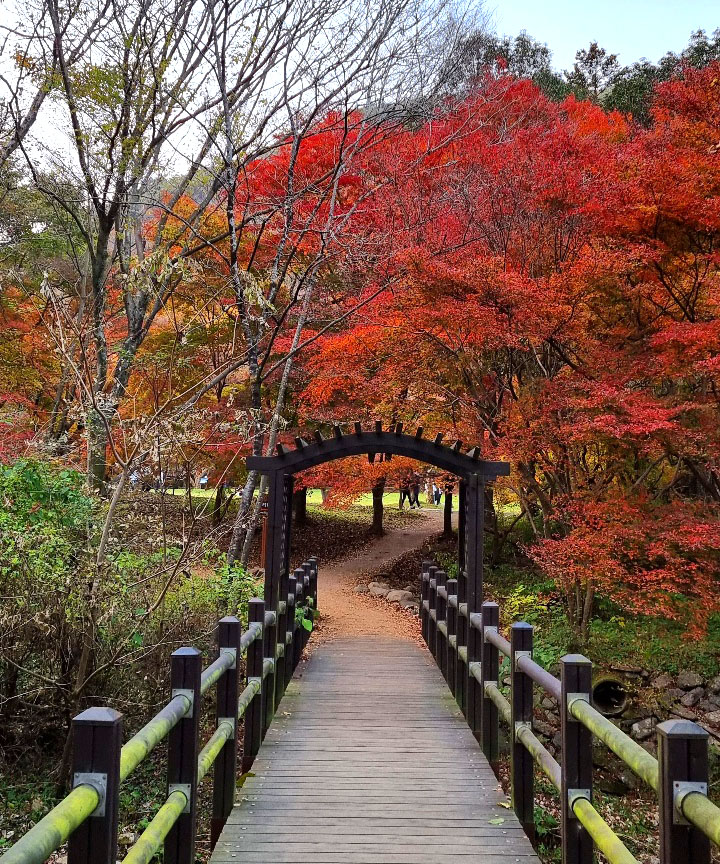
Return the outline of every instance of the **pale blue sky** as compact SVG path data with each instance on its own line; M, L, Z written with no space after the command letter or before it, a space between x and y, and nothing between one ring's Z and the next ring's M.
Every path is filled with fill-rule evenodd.
M513 36L524 29L538 41L546 43L553 53L553 65L558 69L571 68L576 51L595 40L610 53L618 53L621 65L628 65L643 57L655 62L669 50L677 52L685 46L692 31L699 29L710 31L720 27L720 0L610 0L486 0L485 8L491 15L495 31Z

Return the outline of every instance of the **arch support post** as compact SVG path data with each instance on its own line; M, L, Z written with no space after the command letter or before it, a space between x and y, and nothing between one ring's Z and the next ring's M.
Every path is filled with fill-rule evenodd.
M293 482L292 475L282 471L275 471L269 475L268 509L267 516L267 539L264 564L265 577L264 592L266 623L264 631L264 658L272 661L272 668L263 683L263 702L265 709L263 728L263 736L272 721L276 707L276 694L281 695L282 688L278 688L279 671L284 684L284 665L278 651L278 627L281 622L280 609L282 574L287 570L289 555Z
M466 499L464 509L465 568L467 613L467 623L471 622L471 615L481 612L483 601L483 551L484 529L484 480L478 473L468 476L465 486ZM481 707L483 695L476 679L469 672L471 663L480 661L482 654L481 634L476 627L467 626L467 665L462 671L467 694L467 721L473 732L479 735L481 720Z
M458 606L457 625L457 642L455 678L456 700L466 719L468 715L467 696L470 657L466 652L467 664L463 658L459 649L463 646L467 651L468 645L469 617L460 613L460 609L463 604L467 604L467 581L465 556L466 552L466 540L465 536L466 522L466 500L467 494L465 481L460 479L458 498L458 566L457 589ZM474 658L479 661L480 657Z

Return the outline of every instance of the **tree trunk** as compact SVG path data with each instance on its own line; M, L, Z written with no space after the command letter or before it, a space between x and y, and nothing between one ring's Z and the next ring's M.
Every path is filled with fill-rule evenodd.
M384 512L383 503L383 497L385 484L385 479L380 479L372 489L373 510L372 533L379 537L384 534L383 523L383 516Z
M223 515L223 507L224 499L225 481L220 481L217 487L212 514L212 526L216 527L219 525Z
M93 407L88 411L88 425L87 429L88 443L88 481L91 488L102 492L104 488L106 478L107 462L108 430L98 410Z
M453 497L452 492L446 491L444 505L444 525L443 532L444 536L448 537L452 536L452 503Z
M307 489L304 487L293 492L293 505L295 524L298 525L304 525L307 520Z
M241 557L246 547L249 553L253 533L248 529L248 522L254 525L250 512L253 505L253 496L260 479L260 474L256 471L250 471L245 482L240 498L240 502L228 551L228 565L232 566L236 559L240 559L240 563L246 564L248 560ZM255 502L257 506L259 514L259 502Z

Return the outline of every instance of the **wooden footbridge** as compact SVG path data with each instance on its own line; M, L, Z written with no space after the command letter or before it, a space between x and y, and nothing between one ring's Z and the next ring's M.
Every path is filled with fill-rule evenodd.
M183 647L172 654L170 702L142 729L123 745L122 716L109 708L90 708L74 719L73 791L0 858L0 864L41 864L67 842L67 864L116 864L120 785L161 741L167 739L167 799L123 860L127 864L150 864L161 851L164 864L195 864L199 784L212 775L211 863L226 864L435 864L472 860L474 864L531 864L535 858L535 772L542 772L558 792L563 864L591 864L598 849L611 864L640 864L593 804L593 739L601 741L657 794L661 864L710 864L712 843L720 847L720 810L708 797L708 734L693 722L669 721L659 725L657 760L592 706L590 661L577 654L562 658L560 680L533 661L532 627L519 621L503 637L498 606L482 599L482 557L485 484L508 470L504 463L482 461L476 449L464 454L459 441L450 446L403 433L400 425L384 432L379 425L345 436L338 427L327 441L318 432L312 444L297 438L294 451L280 447L275 457L249 459L249 467L268 475L270 542L266 544L264 599L250 600L244 632L237 617L223 618L217 629L217 657L203 671L200 651ZM290 574L288 561L293 475L312 465L358 453L411 456L460 477L459 542L456 580L426 561L418 578L424 648L404 639L339 639L320 644L302 660L318 604L318 563L314 558ZM533 707L536 688L556 699L561 723L560 757L558 762L533 732ZM201 749L200 734L203 697L215 690L215 730ZM510 805L498 784L499 765L509 759Z
M499 804L506 799L432 658L411 640L362 638L334 640L316 648L286 692L252 769L211 859L217 864L241 861L253 864L316 862L443 864L463 860L501 864L511 861L537 861L530 843L515 816Z

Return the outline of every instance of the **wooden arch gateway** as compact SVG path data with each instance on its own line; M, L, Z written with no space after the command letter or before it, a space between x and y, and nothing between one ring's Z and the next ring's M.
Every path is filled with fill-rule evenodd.
M459 440L449 446L443 445L443 435L439 434L432 440L424 439L422 427L412 435L404 433L402 422L383 431L381 422L376 422L372 430L363 430L361 423L355 423L353 434L344 434L340 426L333 427L333 437L325 438L316 430L312 442L296 437L294 450L278 444L276 456L252 456L247 459L247 467L268 477L267 537L264 562L265 578L264 592L265 608L269 613L265 636L266 656L277 657L275 675L282 675L284 645L278 645L278 635L286 632L285 608L279 601L288 595L290 538L292 523L292 499L294 474L330 461L366 454L372 462L377 454L402 455L434 466L459 477L458 559L457 600L466 614L459 616L457 637L458 657L463 668L458 670L458 681L462 683L461 703L469 714L473 714L481 696L469 671L470 663L480 659L480 645L476 629L469 626L470 616L480 612L483 599L483 558L485 486L497 477L509 475L509 462L482 460L477 446L464 453ZM274 680L268 689L274 692Z

